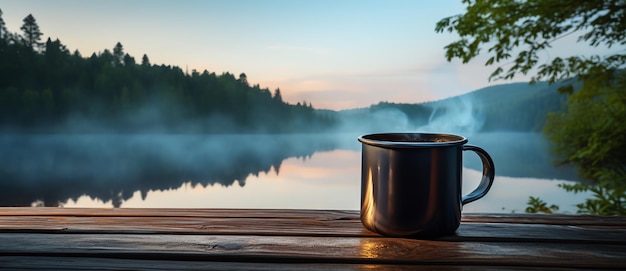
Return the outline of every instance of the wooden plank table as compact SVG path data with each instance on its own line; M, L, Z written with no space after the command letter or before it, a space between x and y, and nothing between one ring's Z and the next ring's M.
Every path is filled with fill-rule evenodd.
M292 270L346 269L351 270L532 270L601 269L626 270L626 217L507 214L465 214L456 235L426 240L406 238L387 238L366 230L361 226L358 211L306 210L205 209L75 209L53 208L0 208L0 269L29 270Z

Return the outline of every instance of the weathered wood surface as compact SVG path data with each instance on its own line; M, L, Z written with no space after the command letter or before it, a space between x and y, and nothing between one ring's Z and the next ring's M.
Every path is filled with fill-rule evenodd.
M519 214L464 214L463 222L456 235L426 240L407 238L387 238L365 230L361 225L357 211L191 209L73 209L51 208L0 208L0 267L19 270L34 269L114 270L119 269L152 270L176 270L181 269L200 270L269 270L354 269L399 270L516 270L607 269L626 270L626 218L620 217L523 215Z

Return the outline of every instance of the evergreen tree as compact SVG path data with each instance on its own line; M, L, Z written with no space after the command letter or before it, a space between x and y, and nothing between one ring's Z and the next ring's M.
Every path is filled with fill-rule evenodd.
M281 92L279 88L276 88L274 94L273 99L276 101L281 102L283 101L282 98Z
M125 54L123 58L123 62L125 66L134 66L136 63L134 57L130 56L129 54Z
M333 124L321 118L312 118L310 112L303 110L303 104L295 105L283 103L279 88L273 96L267 88L263 89L257 84L251 86L245 73L241 73L238 78L227 71L220 75L204 70L201 74L194 70L192 76L187 75L179 67L166 65L152 65L145 53L141 60L141 68L137 68L135 59L125 52L121 42L117 42L113 49L107 49L84 58L77 50L72 53L57 39L47 38L46 43L41 43L42 35L33 15L24 18L23 35L13 34L3 29L0 33L7 42L0 44L0 126L0 130L6 127L27 132L63 131L63 122L77 115L87 124L73 132L96 132L100 129L124 132L141 132L160 127L168 131L205 132L248 132L253 131L276 132L299 131L319 131ZM196 120L198 125L192 129L181 124ZM148 115L140 108L152 107ZM307 125L301 125L303 119L307 119ZM226 119L214 124L215 119ZM313 107L305 102L304 107Z
M0 8L0 42L7 41L8 39L8 32L6 26L6 25L2 17L2 11Z
M243 84L243 85L248 86L248 82L247 77L245 73L241 73L239 76L239 80L237 80Z
M145 53L142 58L142 62L141 65L147 67L151 66L148 56Z
M119 42L117 42L117 43L113 49L113 61L114 65L118 66L124 64L124 52L122 44Z
M51 55L63 53L64 54L69 54L69 51L66 46L61 43L59 39L57 39L53 41L49 38L48 38L45 44L45 55Z
M25 45L30 48L34 50L39 48L42 44L41 42L41 38L43 34L40 30L35 18L30 14L24 18L22 27L20 28L23 32L22 40Z
M82 56L79 51L80 50L76 49L73 54L74 57L77 58L82 58Z

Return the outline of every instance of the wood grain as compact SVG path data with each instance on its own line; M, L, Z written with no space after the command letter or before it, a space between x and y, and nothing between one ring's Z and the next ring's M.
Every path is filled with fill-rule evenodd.
M313 217L319 220L359 220L359 212L354 210L319 210L297 209L184 209L162 208L81 208L25 207L1 207L0 216L49 216L120 217L193 217L246 218L294 218L309 219ZM532 224L566 225L587 226L626 227L626 217L614 216L566 215L554 214L550 215L536 214L501 214L479 213L467 213L462 215L462 221L467 222Z
M106 233L156 234L160 233L177 234L207 234L218 235L233 234L237 235L328 236L372 237L380 236L363 228L357 212L319 211L287 211L285 215L274 210L231 210L227 212L221 210L196 210L192 211L170 210L157 211L149 209L143 214L135 210L100 210L91 215L83 210L70 209L64 214L64 209L45 210L44 212L20 213L16 215L0 215L0 232L17 232ZM606 226L595 228L586 228L590 223L583 226L531 223L522 224L517 221L493 223L500 218L482 219L478 216L473 216L474 220L467 220L463 222L455 235L439 239L451 241L528 242L594 243L603 244L626 244L626 227L616 226L607 230ZM568 219L561 219L559 224L566 224ZM524 216L521 222L525 222L530 219ZM488 223L470 221L491 221Z
M549 268L543 267L539 269L531 267L513 266L473 266L437 265L363 264L293 263L247 263L235 262L164 260L155 260L111 259L80 257L35 257L13 256L0 256L0 265L2 269L21 270L134 270L144 271L165 270L233 270L237 271L260 270L272 271L279 270L292 270L296 271L309 270L371 270L380 271L413 270L419 271L424 270L452 270L475 271L518 270L518 271L537 270L555 271L572 270L565 268Z
M387 238L366 230L360 224L359 213L355 211L321 210L201 209L74 209L52 208L0 208L0 267L20 270L35 269L49 269L110 270L126 269L143 270L201 269L206 270L322 270L335 269L358 270L370 269L383 270L510 270L612 269L626 270L626 217L612 217L560 215L555 216L518 214L465 214L460 228L455 235L426 240L415 238Z
M155 235L109 234L105 235L89 234L0 234L0 254L8 256L70 256L74 257L204 261L276 263L317 263L376 264L486 265L508 265L534 267L546 266L551 267L617 268L623 266L626 255L623 246L611 245L596 245L596 250L590 250L587 245L569 244L565 251L562 244L465 242L453 242L389 238L308 237L250 236L231 235L227 236Z

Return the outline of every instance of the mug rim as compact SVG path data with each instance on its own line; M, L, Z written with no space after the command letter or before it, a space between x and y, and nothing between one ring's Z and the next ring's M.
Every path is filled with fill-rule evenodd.
M438 133L401 132L393 132L391 133L379 133L367 134L359 136L358 139L361 143L373 146L384 147L409 148L436 147L451 146L467 144L468 139L462 136L452 134ZM409 138L410 139L429 138L434 139L444 137L451 140L441 141L410 141L394 140L394 138L405 139Z

